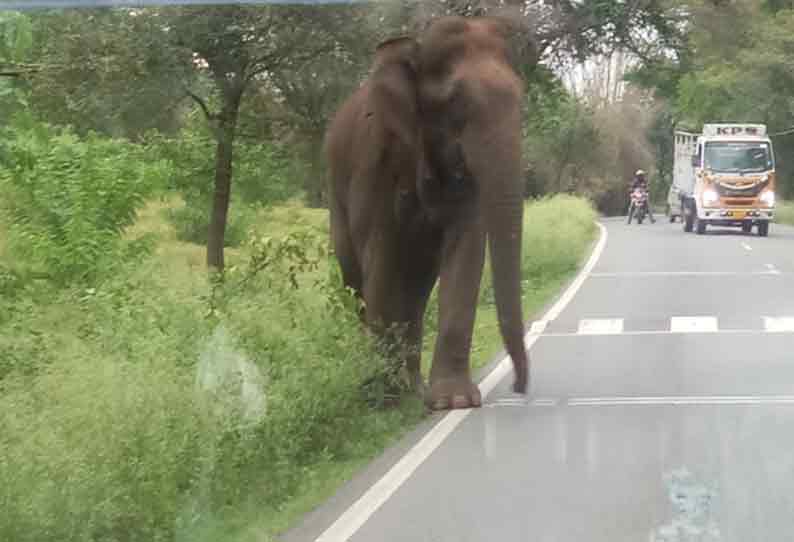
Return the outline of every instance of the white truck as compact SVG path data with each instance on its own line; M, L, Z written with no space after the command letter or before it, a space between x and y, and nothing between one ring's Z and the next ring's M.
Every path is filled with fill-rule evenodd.
M673 180L668 197L668 215L672 221L680 215L685 233L695 230L699 234L705 234L708 225L741 227L744 232L749 233L755 225L759 236L767 236L775 212L775 163L772 143L767 135L766 126L761 124L705 124L700 135L681 131L675 131Z

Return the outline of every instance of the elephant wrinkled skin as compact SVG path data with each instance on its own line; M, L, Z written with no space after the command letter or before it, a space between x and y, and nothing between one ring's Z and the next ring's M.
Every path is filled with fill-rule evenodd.
M515 392L526 393L529 372L521 304L520 271L523 204L521 179L520 112L524 86L510 65L505 21L495 18L465 18L452 16L435 20L418 40L410 37L393 38L378 45L368 80L344 102L328 126L325 151L329 166L330 221L332 241L346 286L352 287L365 301L365 321L383 335L392 324L403 324L400 335L410 347L401 353L415 386L424 392L428 404L435 409L478 407L481 403L480 391L471 378L469 361L471 342L487 241L490 251L495 297L501 333L515 370ZM420 373L422 325L426 305L435 283L439 279L439 328L427 390Z

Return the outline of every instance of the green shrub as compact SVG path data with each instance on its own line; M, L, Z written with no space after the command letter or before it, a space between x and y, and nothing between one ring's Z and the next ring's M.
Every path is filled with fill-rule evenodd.
M164 211L166 217L174 228L177 240L203 245L207 245L208 237L208 232L210 213L209 203L200 198L189 198L182 207L169 208ZM238 247L243 243L247 235L247 231L255 218L255 208L240 202L240 198L232 196L224 238L224 247Z
M0 413L0 444L0 540L51 542L66 540L104 541L238 540L234 526L263 518L265 536L304 498L304 508L321 497L309 492L332 489L354 467L370 457L423 415L420 403L407 400L400 409L369 408L377 389L361 386L383 373L384 363L371 338L362 332L354 300L342 289L338 267L328 253L327 222L321 213L292 207L272 210L263 229L278 232L267 238L258 233L248 239L245 260L230 261L223 279L209 284L203 267L195 271L168 244L94 286L55 287L20 277L13 298L0 297L0 334ZM592 209L580 200L560 196L527 205L525 236L528 277L545 277L574 267L592 234ZM474 343L495 348L486 331L495 327L493 314L480 306Z
M5 130L0 173L0 188L4 196L0 205L8 223L8 249L11 254L35 267L42 267L56 282L67 283L75 280L91 282L106 269L124 261L125 255L135 258L149 247L146 243L122 244L121 233L134 222L137 211L159 181L163 172L163 163L143 160L142 149L124 141L107 139L92 134L81 140L69 130L40 125L28 130Z
M0 411L14 413L0 420L0 539L17 541L104 540L196 540L253 502L260 509L277 510L286 498L296 492L317 463L356 457L362 446L373 446L401 424L401 413L370 411L360 387L383 363L360 330L348 296L340 290L338 276L328 264L327 239L308 232L274 239L254 238L251 260L238 264L213 291L219 310L207 313L206 278L188 277L194 287L174 289L163 265L151 257L96 287L55 290L54 295L33 299L25 292L12 303L14 325L0 328L0 379Z
M782 223L787 224L794 225L794 202L785 201L778 203L778 208L776 214L776 221Z
M170 138L154 133L147 135L147 147L151 153L166 160L171 166L167 186L181 195L186 203L183 207L169 210L167 216L175 228L178 240L206 245L214 183L216 142L208 130L204 121L194 121L175 138ZM251 143L237 139L234 148L233 175L230 207L226 229L225 246L236 247L242 243L252 222L258 206L276 204L294 196L300 192L300 187L294 176L295 166L285 151L275 144L261 142Z

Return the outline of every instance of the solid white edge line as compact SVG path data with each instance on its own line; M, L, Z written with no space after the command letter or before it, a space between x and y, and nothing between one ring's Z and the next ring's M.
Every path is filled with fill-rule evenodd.
M421 464L474 409L451 410L382 477L373 485L331 525L314 542L346 542L405 481ZM588 260L575 279L541 320L549 321L555 319L574 297L596 264L605 247L608 235L605 226L595 221L600 233L599 239ZM481 382L479 386L483 400L512 369L511 359L507 355ZM538 337L527 332L525 340L529 350Z

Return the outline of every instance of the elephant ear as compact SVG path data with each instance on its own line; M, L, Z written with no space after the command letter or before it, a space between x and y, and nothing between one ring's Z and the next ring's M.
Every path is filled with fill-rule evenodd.
M419 52L419 44L417 40L410 36L397 36L381 42L376 46L375 50L374 71L386 64L399 63L404 65L415 73L417 69Z

